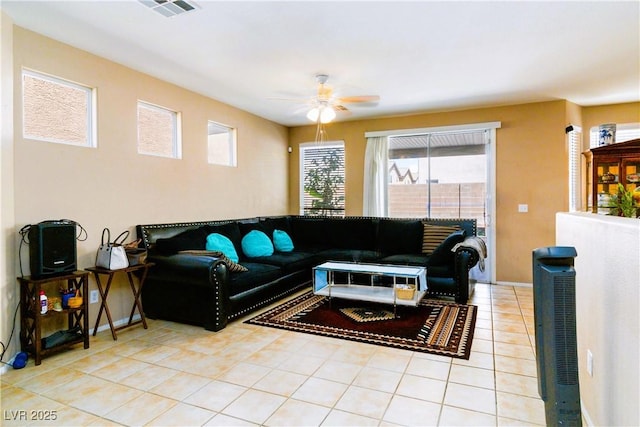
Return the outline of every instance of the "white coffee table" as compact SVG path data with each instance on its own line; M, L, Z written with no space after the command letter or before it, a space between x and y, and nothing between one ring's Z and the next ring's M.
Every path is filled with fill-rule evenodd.
M412 306L417 306L427 291L426 271L425 267L329 261L313 268L313 294L326 296L330 298L339 298L389 304L394 305L394 314L397 305ZM401 296L411 289L414 289L411 297Z

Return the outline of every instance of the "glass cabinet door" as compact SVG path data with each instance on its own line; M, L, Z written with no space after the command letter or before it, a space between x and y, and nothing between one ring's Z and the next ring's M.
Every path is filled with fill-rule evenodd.
M614 208L613 196L617 194L617 186L619 182L620 168L620 163L617 161L600 161L595 164L597 197L597 212L603 214L610 214Z

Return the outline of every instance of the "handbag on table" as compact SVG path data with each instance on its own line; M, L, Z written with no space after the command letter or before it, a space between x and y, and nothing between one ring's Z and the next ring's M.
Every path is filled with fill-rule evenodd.
M124 240L128 237L130 231L126 230L119 235L111 242L110 235L110 231L107 227L103 229L101 244L97 252L96 259L96 266L99 267L111 270L123 269L129 267L129 263L125 248L123 245Z

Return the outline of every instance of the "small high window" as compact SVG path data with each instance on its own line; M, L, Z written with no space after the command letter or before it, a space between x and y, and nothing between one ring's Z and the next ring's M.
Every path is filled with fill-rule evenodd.
M88 147L96 147L95 114L95 89L55 77L28 70L22 70L23 106L23 138L29 139Z
M236 167L237 165L236 130L233 128L212 121L208 121L208 162L212 164Z
M141 101L138 101L138 153L173 158L181 158L180 123L180 114L169 109Z

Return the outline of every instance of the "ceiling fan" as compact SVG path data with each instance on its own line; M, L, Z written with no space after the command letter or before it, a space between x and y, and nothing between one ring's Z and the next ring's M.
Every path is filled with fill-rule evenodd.
M359 104L362 106L375 106L381 97L374 95L356 96L340 97L336 97L331 86L327 84L329 76L326 74L316 74L316 80L318 85L316 95L309 99L307 102L311 107L307 114L307 118L314 122L328 123L334 119L338 112L346 113L350 110L342 104Z

